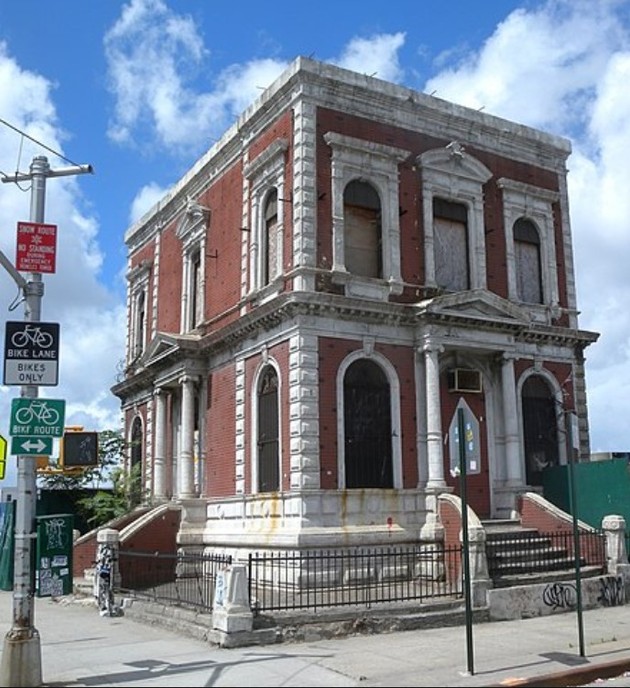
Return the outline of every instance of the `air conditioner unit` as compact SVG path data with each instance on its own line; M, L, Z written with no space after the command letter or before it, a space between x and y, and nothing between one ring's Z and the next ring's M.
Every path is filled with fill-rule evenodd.
M447 375L449 392L456 392L479 393L482 391L482 384L480 371L474 369L456 368L448 371Z

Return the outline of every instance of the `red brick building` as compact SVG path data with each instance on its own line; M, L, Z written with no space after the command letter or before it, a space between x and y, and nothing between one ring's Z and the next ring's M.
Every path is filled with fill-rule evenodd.
M178 542L183 546L229 549L313 547L417 541L435 525L439 494L459 491L460 431L464 431L468 502L480 518L505 518L514 515L521 492L539 489L544 466L565 463L570 450L587 460L589 445L583 351L598 335L579 330L566 178L567 140L383 81L300 57L281 75L159 203L128 231L128 338L125 377L112 391L121 399L132 463L141 465L143 495L148 504L177 499L184 508Z

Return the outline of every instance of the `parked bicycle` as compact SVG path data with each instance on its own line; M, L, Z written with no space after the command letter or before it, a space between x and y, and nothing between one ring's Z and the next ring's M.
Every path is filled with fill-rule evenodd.
M101 543L98 548L95 571L94 590L94 595L97 601L99 612L101 616L115 616L119 615L119 608L116 607L113 586L114 566L115 560L113 547L106 543Z

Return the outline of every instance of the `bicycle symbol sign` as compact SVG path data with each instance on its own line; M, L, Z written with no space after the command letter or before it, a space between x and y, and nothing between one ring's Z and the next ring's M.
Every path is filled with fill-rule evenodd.
M55 386L58 382L59 323L30 322L23 321L21 322L6 322L5 334L4 385L30 385Z
M15 436L23 436L35 438L48 437L63 437L65 414L65 400L57 400L34 398L35 399L21 397L12 401L10 428L10 435Z

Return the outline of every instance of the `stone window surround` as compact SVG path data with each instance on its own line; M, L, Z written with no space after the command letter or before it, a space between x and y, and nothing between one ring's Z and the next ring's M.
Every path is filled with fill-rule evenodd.
M409 151L328 131L324 136L324 140L332 148L331 175L333 252L332 261L332 279L334 283L344 285L346 295L386 301L390 294L401 294L403 286L401 272L399 207L399 164L409 158ZM382 279L369 278L349 273L345 265L344 208L344 192L347 185L354 179L370 183L378 193L381 201Z
M193 284L194 276L193 264L195 257L199 255L199 267L198 276L201 282L198 291L198 296L201 301L198 305L199 312L204 313L206 262L206 230L209 224L211 210L188 197L183 215L176 230L176 235L182 242L182 258L183 262L182 279L182 292L180 318L180 333L187 333L190 329L195 316L191 311L194 302L192 295L197 286Z
M244 177L248 180L250 204L249 267L249 293L260 293L261 303L281 293L284 259L285 180L285 154L288 149L288 140L283 138L275 141L270 145L252 161L244 165ZM266 242L264 234L266 230L265 213L265 206L268 195L273 188L277 191L278 201L277 215L281 238L278 248L276 277L269 285L263 284L264 267L267 258L264 254Z
M499 178L496 184L503 192L504 224L506 247L506 258L508 281L508 298L513 301L517 301L516 267L514 246L513 227L519 218L529 219L537 228L540 238L540 261L543 303L538 306L538 310L552 309L557 310L559 301L557 268L552 204L559 201L559 193L506 178ZM537 304L528 304L528 308L537 309Z
M425 284L436 287L435 271L433 197L438 197L465 205L468 209L467 228L470 289L486 289L486 255L485 242L483 185L493 176L490 170L474 157L466 153L463 146L454 140L443 148L429 150L417 157L417 162L421 170L425 258Z
M350 353L341 363L338 369L336 382L337 416L337 476L338 482L337 489L345 489L345 432L343 407L344 409L344 379L346 371L351 364L358 360L367 358L378 364L382 369L388 380L390 388L393 488L398 489L403 489L402 470L401 425L400 390L398 376L394 367L387 358L374 350L374 341L370 338L364 338L363 348Z

